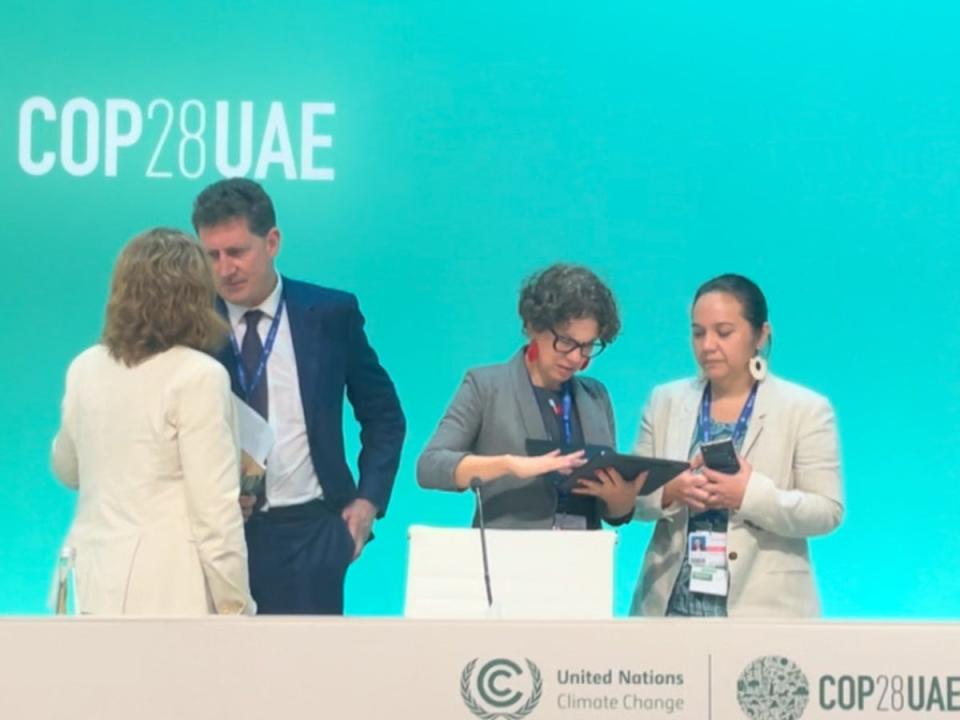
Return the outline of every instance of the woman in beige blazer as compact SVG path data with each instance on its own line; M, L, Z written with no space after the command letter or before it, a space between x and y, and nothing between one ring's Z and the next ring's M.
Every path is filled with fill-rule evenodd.
M766 301L758 286L740 275L723 275L706 283L696 292L692 315L693 348L702 376L657 387L645 409L635 451L642 455L671 458L692 458L692 468L649 496L638 498L636 518L657 521L634 598L632 614L654 616L802 617L819 615L819 604L809 558L807 538L832 532L842 520L843 506L836 423L829 400L800 386L769 375L762 352L770 343ZM705 469L699 447L703 441L732 438L739 454L740 470L732 475ZM719 566L705 570L702 566L704 539L713 549L711 557Z
M62 424L53 444L53 467L58 478L79 491L75 518L66 542L75 551L78 607L83 614L198 615L210 613L252 613L256 610L248 586L247 556L239 503L239 456L234 405L226 370L205 352L222 342L227 330L215 312L212 279L200 247L181 232L160 228L139 235L122 251L114 270L102 343L84 351L71 363L67 375Z

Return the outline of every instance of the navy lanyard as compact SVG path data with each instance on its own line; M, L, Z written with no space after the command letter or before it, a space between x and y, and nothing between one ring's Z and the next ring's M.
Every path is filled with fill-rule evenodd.
M732 439L735 445L739 444L746 435L747 427L753 411L758 391L759 383L754 383L746 402L735 425ZM710 430L711 408L712 401L710 393L710 383L705 387L701 403L699 422L701 442L710 442Z
M238 379L241 388L244 394L245 399L248 399L257 386L263 375L269 357L273 348L285 304L284 296L282 295L275 315L271 323L253 378L248 386L242 355L233 332L230 333L230 339L236 362ZM252 328L248 327L247 332L253 331L257 333L257 327Z
M561 415L563 440L564 446L569 447L572 442L572 407L573 403L571 385L572 383L568 382L563 384L563 392L561 400L562 411L558 411L552 398L548 401L555 414Z

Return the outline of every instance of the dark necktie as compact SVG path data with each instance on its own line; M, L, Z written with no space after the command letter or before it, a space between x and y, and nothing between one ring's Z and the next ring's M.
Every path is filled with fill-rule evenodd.
M246 324L246 331L242 340L241 357L245 374L248 394L246 400L248 405L257 412L266 420L268 416L268 388L266 367L256 385L250 392L250 385L253 381L263 352L263 345L258 330L258 323L264 313L260 310L248 310L243 317Z

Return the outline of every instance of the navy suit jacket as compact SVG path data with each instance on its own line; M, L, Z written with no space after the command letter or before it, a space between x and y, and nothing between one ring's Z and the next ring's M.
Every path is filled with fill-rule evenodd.
M378 508L381 517L386 511L399 463L405 432L405 419L393 383L380 363L364 332L364 320L355 295L282 277L284 295L296 361L299 385L312 461L323 488L325 500L337 512L357 497L366 498ZM349 399L361 428L361 450L358 461L359 483L355 482L345 456L342 423L344 394ZM217 355L230 374L233 391L243 398L236 370L236 358L228 343ZM218 298L218 309L226 317L226 306Z

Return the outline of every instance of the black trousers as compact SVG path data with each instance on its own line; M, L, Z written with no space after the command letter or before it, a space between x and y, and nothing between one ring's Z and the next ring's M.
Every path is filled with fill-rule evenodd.
M322 501L316 500L301 505L273 508L263 512L255 511L245 526L249 560L251 590L260 614L313 614L334 615L343 614L343 588L346 571L353 557L355 545L352 537L340 514L327 507Z

